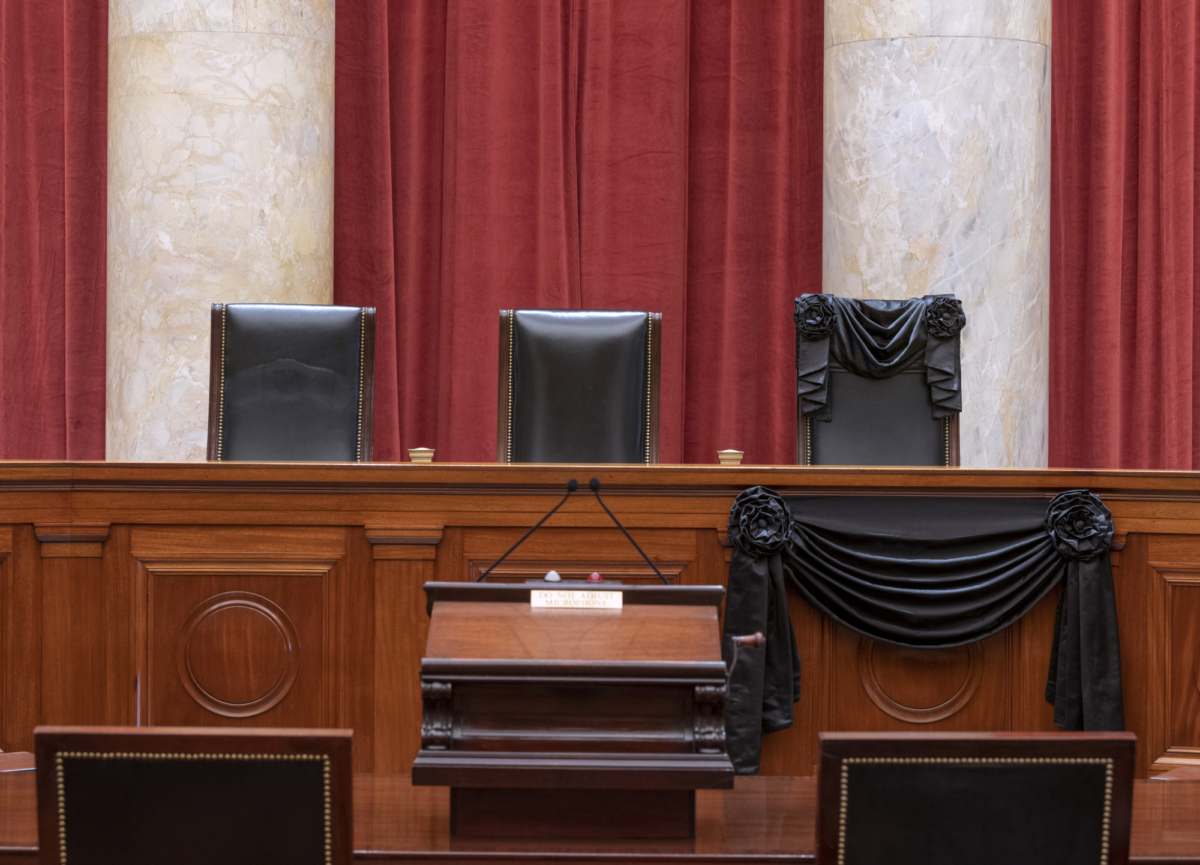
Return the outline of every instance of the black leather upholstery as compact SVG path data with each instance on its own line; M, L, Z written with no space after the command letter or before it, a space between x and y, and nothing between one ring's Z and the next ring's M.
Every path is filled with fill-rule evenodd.
M650 347L650 315L645 312L556 310L515 310L511 323L511 400L509 461L515 462L648 463Z
M64 757L65 847L72 865L161 865L167 861L177 865L262 865L266 863L318 865L325 863L323 766L320 762L280 760L227 760L80 759Z
M319 729L244 729L125 727L39 727L35 731L39 858L44 863L83 865L212 865L350 865L352 858L352 731Z
M1058 865L1094 865L1100 861L1104 818L1106 766L1099 764L1031 764L1020 765L992 764L888 764L848 766L845 865L1012 865L1016 863L1054 863Z
M946 420L932 417L932 403L924 365L918 362L891 378L875 379L854 375L838 365L830 363L829 402L833 409L831 421L809 421L810 465L870 465L929 466L944 465L946 461Z
M1128 860L1132 807L1136 736L1128 732L1035 734L909 732L895 733L821 733L818 778L817 865L1027 865L1124 865Z
M214 305L213 356L214 385L209 398L215 400L216 429L209 428L211 460L336 461L369 461L373 355L373 310L349 307L266 304Z

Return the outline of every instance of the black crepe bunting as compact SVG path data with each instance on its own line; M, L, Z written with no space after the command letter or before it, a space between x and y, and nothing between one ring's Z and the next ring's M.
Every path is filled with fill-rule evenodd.
M888 378L901 372L919 359L924 359L933 405L933 417L940 418L961 412L960 370L958 340L966 321L962 305L953 295L933 295L905 300L863 300L827 295L807 294L795 300L797 389L803 413L814 420L832 421L828 390L828 369L831 358L856 375L872 378Z
M785 598L788 585L838 623L873 640L915 648L946 648L984 640L1020 619L1059 582L1063 583L1046 692L1057 725L1068 730L1124 730L1118 631L1109 550L1113 532L1112 516L1098 497L1086 490L1070 490L1050 500L1019 498L821 496L786 499L765 487L753 487L740 494L731 511L729 533L734 546L725 616L725 635L763 632L768 637L765 649L742 649L730 685L726 732L730 755L739 774L757 772L762 734L791 726L800 685L799 655Z

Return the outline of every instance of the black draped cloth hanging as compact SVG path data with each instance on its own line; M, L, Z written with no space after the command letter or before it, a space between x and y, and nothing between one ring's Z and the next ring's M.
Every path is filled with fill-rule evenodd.
M752 487L738 497L730 514L729 535L733 545L724 627L726 636L761 631L768 637L765 649L742 648L730 685L727 721L729 753L739 774L757 772L762 734L792 726L794 703L800 699L800 664L785 595L788 585L838 623L873 640L915 648L943 648L972 643L995 634L1023 616L1057 583L1063 583L1046 692L1057 726L1069 730L1124 730L1118 630L1109 549L1113 533L1112 516L1097 496L1084 489L1062 492L1047 504L1044 499L821 496L785 499L765 487Z
M863 300L819 294L808 294L796 299L795 318L797 332L796 347L797 389L804 415L816 420L831 421L833 411L829 403L829 365L831 357L854 374L870 378L888 378L903 371L919 359L925 363L933 405L933 418L942 418L961 412L959 334L966 323L962 305L953 295L934 295L904 300Z

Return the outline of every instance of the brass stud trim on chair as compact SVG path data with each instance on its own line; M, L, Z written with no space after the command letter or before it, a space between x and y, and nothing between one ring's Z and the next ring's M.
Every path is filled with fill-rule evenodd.
M1083 764L1104 765L1106 770L1104 804L1101 832L1101 846L1100 865L1107 865L1109 856L1114 767L1114 761L1110 758L1097 757L1063 758L1049 757L1042 758L908 757L847 757L842 761L840 783L837 859L838 865L845 865L846 829L849 793L848 788L848 773L851 764L974 764L979 765L1002 764Z
M67 865L64 765L64 758L79 759L127 760L226 761L320 761L323 765L323 803L325 864L332 865L332 805L330 757L325 754L237 754L110 752L64 751L55 755L55 770L59 831L59 865Z
M513 372L515 356L515 310L509 310L509 349L508 382L507 415L508 421L506 425L506 462L512 464L513 418Z
M651 417L652 383L653 333L653 313L647 313L647 341L646 364L646 411L645 442L646 464L651 465Z
M224 411L226 342L227 326L226 315L227 305L221 305L221 336L220 359L220 371L218 383L219 399L217 442L217 461L222 460L223 450L223 433Z
M356 456L356 462L362 462L363 422L363 413L365 377L365 347L366 309L361 309L360 314L360 356L359 381Z

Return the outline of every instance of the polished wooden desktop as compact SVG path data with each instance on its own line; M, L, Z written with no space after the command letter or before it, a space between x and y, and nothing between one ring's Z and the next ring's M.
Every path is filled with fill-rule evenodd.
M467 841L451 839L449 828L450 796L446 787L414 787L406 775L359 775L354 778L354 847L356 860L403 862L413 865L500 865L504 863L537 861L591 865L634 865L638 863L693 865L788 865L815 860L816 779L812 777L738 777L733 790L698 790L694 841ZM1130 861L1141 865L1200 865L1200 782L1147 780L1135 782ZM0 865L34 865L37 861L36 799L33 772L0 772Z
M567 478L600 478L606 500L673 584L724 585L728 568L727 513L737 492L760 483L790 495L1050 496L1064 489L1087 486L1102 497L1116 518L1115 569L1128 728L1138 734L1141 776L1200 760L1200 474L1170 472L779 467L158 463L154 464L8 462L0 470L0 749L30 750L34 725L43 724L318 726L354 728L356 772L407 774L420 745L421 699L419 672L429 624L422 585L427 582L475 579L560 498ZM814 775L819 730L1052 730L1051 708L1043 700L1057 589L1016 625L976 645L937 651L905 650L864 641L790 596L805 679L794 728L765 737L763 772L778 775ZM488 579L519 582L555 568L566 578L583 578L593 570L638 586L658 580L589 494L581 490Z

